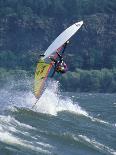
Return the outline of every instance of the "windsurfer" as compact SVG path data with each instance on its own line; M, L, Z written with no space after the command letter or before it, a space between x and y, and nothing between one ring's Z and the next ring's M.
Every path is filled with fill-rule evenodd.
M68 69L66 63L64 61L62 56L57 52L56 52L59 57L59 61L55 60L54 58L50 57L49 58L54 62L55 66L54 73L53 71L52 78L54 76L55 72L60 73L62 74L67 72Z
M56 71L62 73L66 73L68 69L67 66L67 65L64 61L62 56L57 52L58 55L60 59L57 63L56 66Z

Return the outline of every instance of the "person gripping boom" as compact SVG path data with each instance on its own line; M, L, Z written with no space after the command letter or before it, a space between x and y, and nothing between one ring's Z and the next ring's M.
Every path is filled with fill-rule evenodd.
M49 59L51 59L53 61L55 66L54 71L51 77L53 77L56 72L59 73L61 73L62 74L67 72L68 70L67 64L65 63L62 56L57 52L56 52L59 58L59 60L55 60L53 57L49 57ZM64 45L64 49L63 52L64 54L64 50L66 49L66 47L69 42L68 40Z

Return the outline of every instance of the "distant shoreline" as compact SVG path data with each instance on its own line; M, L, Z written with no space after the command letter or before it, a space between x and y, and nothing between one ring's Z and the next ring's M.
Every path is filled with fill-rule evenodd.
M63 92L64 91L68 92L91 93L116 93L116 69L110 69L112 70L107 69L97 70L84 70L78 69L74 72L67 71L69 72L65 74L59 79L60 83L60 86ZM14 81L24 80L26 81L31 79L32 84L34 81L34 69L33 71L18 69L11 70L11 69L0 68L0 87L3 88L6 84L7 86L7 82Z

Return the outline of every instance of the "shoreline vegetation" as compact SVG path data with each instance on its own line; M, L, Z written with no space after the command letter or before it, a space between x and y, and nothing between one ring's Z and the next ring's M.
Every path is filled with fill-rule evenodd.
M86 93L84 92L97 93L116 93L116 69L110 69L112 70L107 69L97 70L84 70L78 69L74 72L71 72L69 71L61 77L60 78L60 86L62 91L71 92L81 92ZM0 87L3 88L9 81L10 80L11 82L16 81L14 82L23 80L24 85L27 85L27 81L30 80L31 80L33 84L34 80L34 72L30 71L15 69L11 70L2 68L0 68ZM23 85L23 89L25 89L24 87ZM29 84L30 86L30 81ZM31 86L33 87L32 84ZM31 87L30 89L32 89Z
M66 50L66 55L65 53L64 59L68 65L69 69L69 72L61 77L61 86L64 91L92 92L96 92L115 93L116 91L116 17L116 0L104 0L100 1L96 0L33 0L1 0L0 5L0 86L2 87L6 82L11 75L15 78L24 78L26 74L30 77L34 77L34 72L40 53L43 53L52 42L61 32L74 23L83 20L84 24L80 30L71 38L69 45Z

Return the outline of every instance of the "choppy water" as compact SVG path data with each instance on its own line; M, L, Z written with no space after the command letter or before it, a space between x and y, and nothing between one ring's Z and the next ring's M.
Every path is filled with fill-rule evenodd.
M19 89L20 83L16 89L13 88L17 86L15 84L11 87L6 89L6 88L0 90L0 155L38 155L36 154L43 155L45 154L58 155L105 155L103 154L112 155L116 155L116 94L102 94L66 93L60 92L56 81L52 86L47 88L43 95L40 99L36 106L32 110L32 104L36 101L34 96L32 92L24 89Z

